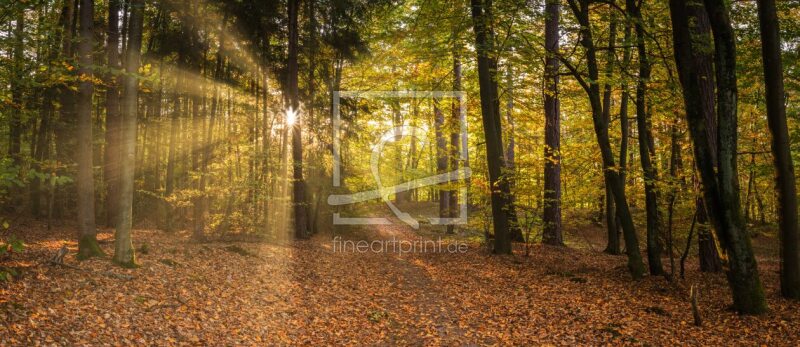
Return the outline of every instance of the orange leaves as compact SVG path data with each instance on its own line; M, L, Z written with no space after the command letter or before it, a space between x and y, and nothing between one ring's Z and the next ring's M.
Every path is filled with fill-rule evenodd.
M534 247L531 257L490 257L476 244L465 254L334 253L325 237L289 244L243 243L237 246L257 256L247 256L225 250L231 243L191 243L186 232L171 235L155 231L136 230L134 236L135 244L149 243L149 253L140 255L141 268L133 270L116 268L105 258L77 263L70 254L65 261L92 272L37 266L29 267L22 279L0 287L0 338L4 345L64 344L181 345L479 345L754 344L789 345L800 332L798 304L770 297L773 311L763 317L740 317L730 312L725 278L689 271L687 280L701 285L705 294L701 303L707 327L693 327L688 302L688 289L681 284L669 285L660 277L632 282L624 268L624 258L569 248ZM25 230L29 250L19 255L30 265L51 253L74 234L65 228L54 235L36 230ZM417 238L406 228L384 225L363 236L371 239L384 237ZM776 293L777 277L773 271L764 271L768 293ZM125 281L99 274L102 270L135 275L137 280ZM100 233L101 244L110 252L110 233ZM167 265L162 259L171 259L174 265ZM770 269L778 264L766 262Z

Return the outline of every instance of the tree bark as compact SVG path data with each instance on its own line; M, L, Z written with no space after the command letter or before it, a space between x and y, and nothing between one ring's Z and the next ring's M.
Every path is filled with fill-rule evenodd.
M628 169L628 150L630 129L628 109L630 94L627 84L623 82L620 100L620 111L619 115L620 121L620 137L619 160L619 166L620 178L623 183L623 189L626 189L625 181ZM621 254L620 238L621 230L619 220L613 208L608 215L615 219L614 228L607 228L608 238L608 244L605 253L616 255ZM631 23L626 23L624 31L624 42L626 42L625 48L623 54L623 59L622 68L627 70L630 66L632 58L630 43L631 39ZM606 199L612 204L611 199Z
M310 235L308 223L308 205L306 199L306 185L303 175L302 159L303 155L303 148L301 126L301 114L299 110L298 65L298 47L299 31L298 20L299 0L288 0L289 42L287 66L288 73L287 78L287 102L292 112L296 112L296 121L292 126L292 161L293 165L292 176L293 180L292 185L294 224L295 238L306 238Z
M647 84L650 78L651 68L646 50L642 15L634 0L627 0L626 6L628 12L634 23L637 41L636 41L639 63L639 73L636 91L636 105L638 137L640 157L644 177L647 223L647 248L648 264L651 275L663 275L664 271L661 261L662 246L660 241L661 225L661 218L658 206L658 198L656 184L658 177L657 169L653 160L655 156L655 151L649 116L646 107Z
M548 0L545 5L545 46L547 53L545 71L544 109L545 117L544 176L543 209L543 232L542 240L544 244L560 246L564 245L562 232L561 207L561 178L560 149L560 113L559 90L559 63L558 59L559 49L559 32L560 0Z
M800 259L798 251L799 246L796 187L786 115L781 52L781 44L779 24L774 0L758 0L758 8L764 73L766 92L767 120L772 137L771 146L776 176L775 177L778 200L777 206L781 245L781 293L784 297L792 299L800 299Z
M684 103L694 145L695 159L702 179L704 196L711 220L720 241L728 256L729 269L726 274L732 290L734 307L740 313L755 314L764 312L767 308L758 272L757 265L741 215L738 193L738 181L736 169L736 102L735 45L727 10L720 1L704 0L714 35L716 72L718 95L719 136L718 149L719 169L715 174L711 149L706 137L706 122L703 116L697 68L693 58L692 36L689 29L687 0L670 0L670 11L673 27L673 37L675 58L684 92Z
M610 124L612 87L611 80L613 76L614 66L616 62L616 53L617 19L616 12L612 12L609 24L609 31L608 46L604 75L606 81L603 87L602 102L602 116L606 125ZM605 203L606 211L606 227L609 240L609 244L613 242L617 242L617 249L619 246L619 233L620 223L613 194L610 186L606 184L605 186L606 194L605 192L606 199ZM624 168L621 164L618 170L620 177L623 177L622 171ZM609 249L607 253L612 254L616 253ZM625 189L624 180L621 188Z
M94 0L81 0L80 7L80 16L79 71L80 80L77 103L78 123L78 154L77 158L78 170L77 176L78 202L79 246L78 254L79 258L84 259L95 256L103 255L96 238L94 200L94 196L92 132L92 99L94 88L92 80L93 72L93 61L92 52L94 45L93 30Z
M489 174L490 192L493 226L495 239L493 252L497 254L511 254L511 224L509 220L509 212L513 212L513 205L511 201L509 183L502 171L505 165L502 144L502 137L500 125L499 102L497 93L496 70L497 65L492 57L494 49L493 32L490 25L491 19L491 0L471 0L471 11L475 36L480 92L482 120L486 142L487 163Z
M132 0L130 4L129 35L125 61L124 92L122 103L122 152L120 172L120 187L119 218L115 235L115 245L114 262L126 267L136 267L135 252L133 247L131 234L133 209L134 177L136 158L137 119L138 107L138 74L141 53L144 0Z
M753 253L749 235L744 224L741 211L737 162L737 127L738 123L737 112L738 100L736 66L736 52L735 39L727 5L721 0L704 0L714 37L716 82L717 88L718 136L720 201L723 208L720 214L716 214L712 217L722 216L724 234L719 237L729 255L729 267L728 276L734 290L734 305L739 311L747 313L760 313L766 311L766 304L755 257Z
M625 240L629 271L634 279L641 278L645 273L638 242L638 238L626 199L623 182L616 167L611 148L608 132L608 125L603 116L603 109L599 84L599 73L596 54L596 49L593 42L589 19L589 0L569 0L569 4L581 27L580 43L584 47L588 72L589 82L585 81L571 66L570 68L586 92L590 100L594 128L602 158L606 186L610 187L617 210L616 214L620 221L623 231L623 235Z
M506 73L507 90L506 119L508 130L508 142L504 154L505 161L504 166L506 178L509 183L509 197L511 206L516 206L516 198L513 192L516 188L516 145L515 134L516 128L513 116L513 69L509 62ZM510 223L511 240L515 242L526 242L525 238L519 225L515 209L507 210Z
M450 122L450 145L449 164L451 172L455 172L459 169L460 153L460 141L461 111L460 99L453 97ZM459 55L458 45L455 45L453 51L453 91L461 91L461 63ZM459 218L459 198L457 189L451 189L449 192L449 218ZM454 233L454 226L452 223L447 225L446 232L450 234ZM451 184L459 179L458 174L456 173L450 175ZM454 32L454 38L456 38L457 32ZM466 200L466 196L461 198Z
M714 168L718 167L717 160L717 127L716 104L714 92L715 88L715 81L713 63L711 30L708 16L701 1L687 4L687 14L690 18L690 32L694 49L691 56L699 78L699 106L705 121L705 141L709 143L711 151L711 158ZM702 196L695 201L698 229L698 249L701 272L722 272L722 265L717 248L717 243L711 230L708 226L709 222L705 200Z
M119 183L121 152L120 143L121 121L120 117L119 92L117 86L119 78L117 76L120 65L119 38L119 22L120 0L109 0L108 17L108 27L106 48L108 72L106 76L107 87L106 92L106 122L104 164L104 180L106 191L105 203L106 223L107 227L116 227L119 209Z
M447 140L445 137L445 117L438 105L439 101L434 99L434 121L436 148L436 165L437 173L440 174L447 172L448 166L448 161ZM446 218L450 208L449 190L439 189L439 218ZM412 139L412 143L414 143L416 139Z
M19 166L22 162L20 153L21 149L22 121L22 113L24 108L23 101L23 90L21 83L24 76L24 39L25 17L25 8L20 8L17 17L13 33L14 37L13 51L12 55L13 63L12 74L9 83L12 98L11 101L13 110L10 112L9 137L10 141L8 149L8 154L15 166ZM20 200L17 198L12 198L12 200Z

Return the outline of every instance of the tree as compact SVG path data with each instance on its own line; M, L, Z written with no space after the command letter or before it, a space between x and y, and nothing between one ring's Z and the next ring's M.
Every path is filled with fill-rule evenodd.
M14 109L11 113L11 118L9 126L9 135L10 141L8 149L8 155L12 160L14 165L20 166L21 162L21 137L23 130L22 122L23 104L23 88L21 85L24 75L24 63L25 59L24 52L25 18L25 9L19 9L13 33L14 37L13 54L13 75L10 81L10 86L12 98L11 102Z
M79 69L78 73L80 78L77 102L78 122L78 153L77 158L78 172L77 177L78 205L79 243L78 256L83 259L104 254L96 240L94 201L93 155L92 144L92 98L94 89L93 82L93 61L92 52L94 45L93 33L94 0L81 0L79 18L80 22Z
M119 36L119 13L121 9L120 0L109 0L108 15L108 24L106 48L108 71L106 75L106 122L104 164L104 180L106 191L105 205L106 219L106 226L116 227L119 208L119 188L121 152L120 145L121 126L118 83L118 71L120 67Z
M298 22L299 0L288 0L289 35L287 63L287 91L286 95L288 107L287 118L295 118L294 124L288 123L291 127L292 157L293 168L292 173L292 195L295 238L307 238L309 234L308 206L306 198L306 185L303 176L303 148L299 105L298 70L298 51L299 29Z
M543 243L553 245L563 245L563 237L561 227L561 175L560 152L560 108L558 92L559 74L558 76L559 64L558 58L559 50L559 30L560 0L548 0L545 5L545 47L548 53L545 64L544 108L545 116L544 177L543 218Z
M137 122L138 104L138 76L141 54L144 0L132 0L130 4L129 35L125 60L124 95L122 106L122 151L120 177L120 186L119 219L115 235L115 246L114 261L121 265L131 267L136 266L135 259L135 253L132 243L131 232L133 208L134 177L136 157Z
M766 91L767 119L772 138L771 146L774 162L776 187L778 198L778 216L781 245L781 293L785 298L800 299L800 255L798 251L799 244L797 211L798 207L793 162L791 157L789 135L787 127L781 52L781 42L779 24L774 0L758 0L758 7L764 76Z
M459 169L461 140L460 132L462 120L460 100L457 98L453 98L450 121L450 145L449 164L451 172L455 172ZM461 82L462 76L462 69L460 57L460 45L458 42L458 30L454 27L452 35L454 42L452 54L453 62L452 73L453 71L453 82L452 87L454 91L462 91L462 86ZM449 190L449 198L450 218L458 218L460 211L459 207L458 192L456 189ZM447 224L447 233L451 234L454 233L454 224ZM459 175L455 173L450 176L451 181L456 181ZM461 199L467 200L466 196Z
M661 218L658 203L659 198L657 192L656 183L658 179L657 169L653 160L655 156L655 148L648 111L646 108L647 84L650 78L651 68L646 48L644 26L640 8L633 0L627 0L626 5L628 13L634 23L639 64L639 73L636 91L636 111L640 159L644 176L647 222L647 248L648 264L651 276L665 274L661 261L662 248L660 240L661 228Z
M753 314L765 312L766 305L755 258L753 254L749 236L746 232L740 212L736 166L736 97L735 46L727 10L721 2L710 0L705 1L714 37L715 47L715 65L717 88L719 146L718 151L719 167L716 173L709 143L706 139L706 121L703 117L698 69L693 57L693 47L689 23L688 4L686 0L670 0L670 12L673 28L674 55L683 91L686 114L694 147L695 160L702 180L704 198L714 227L729 260L728 280L732 290L734 307L739 312Z
M717 151L718 143L717 123L715 92L715 80L713 64L713 43L709 20L703 4L695 1L687 4L687 14L690 18L689 25L693 45L692 58L696 67L695 72L699 77L700 107L705 123L705 141L709 143L711 150L711 158L714 168L718 167ZM717 243L712 232L709 227L709 217L705 199L700 195L695 202L695 210L697 215L698 233L698 249L701 271L708 272L718 272L722 270L722 264L717 249Z
M439 108L439 101L437 98L434 102L434 122L435 130L436 152L436 165L437 173L440 174L447 172L448 166L448 148L447 140L445 137L445 119L443 111ZM439 190L439 218L447 218L450 210L450 196L449 198L450 190ZM414 139L412 139L412 143L414 143Z
M628 267L631 274L635 279L641 278L645 272L639 249L638 239L625 195L624 184L616 168L608 133L608 122L603 116L603 106L600 95L598 62L596 56L597 50L593 41L589 18L589 0L569 0L568 2L573 13L581 26L580 33L580 43L583 47L588 71L588 79L584 79L573 64L565 64L587 94L589 98L592 114L593 125L602 159L606 187L611 190L617 210L616 214L621 224L626 245L628 260Z
M495 239L494 246L494 252L498 254L511 254L511 224L509 220L509 213L514 209L511 201L509 183L502 171L505 165L502 136L500 125L499 98L497 92L497 82L496 78L497 66L496 61L493 57L494 45L493 31L490 26L491 18L491 0L471 0L471 9L476 46L482 120L486 144L487 166L488 165L492 219Z
M602 97L602 116L605 124L610 125L611 120L612 98L612 83L614 68L616 64L617 28L617 12L611 11L608 29L608 48L606 51L606 56L604 76L605 81L603 86ZM608 237L608 243L605 252L611 254L619 254L619 228L621 227L613 194L610 185L606 184L605 189L605 211L606 229ZM622 180L625 167L620 165L618 171L621 181L623 182L622 189L625 190L624 180ZM620 164L624 160L620 158Z

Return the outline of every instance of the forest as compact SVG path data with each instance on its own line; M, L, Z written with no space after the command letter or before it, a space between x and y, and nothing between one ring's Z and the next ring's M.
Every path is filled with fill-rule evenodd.
M800 334L800 232L795 171L800 155L800 63L800 2L785 0L0 0L0 345L778 345L797 345Z

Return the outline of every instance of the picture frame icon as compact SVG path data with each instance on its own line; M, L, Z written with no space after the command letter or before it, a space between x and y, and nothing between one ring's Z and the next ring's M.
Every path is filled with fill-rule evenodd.
M390 186L384 186L379 171L380 156L386 144L399 136L413 136L426 131L416 127L405 125L399 125L391 128L381 134L373 148L370 157L370 171L376 185L375 189L345 194L330 194L327 199L327 203L332 206L350 205L371 200L379 199L387 205L396 218L415 229L419 229L420 221L398 208L390 198L391 195L415 189L469 179L471 175L471 169L466 166L447 172L435 174ZM468 157L466 113L466 93L462 91L335 91L333 97L333 187L342 187L341 166L341 142L339 137L342 123L339 105L342 98L386 99L413 98L457 99L459 115L459 162L467 162ZM457 217L427 217L428 222L433 225L457 225L466 224L468 211L466 202L468 191L465 184L458 189L459 205ZM392 224L391 220L385 217L342 217L339 212L333 212L333 225L385 225Z

